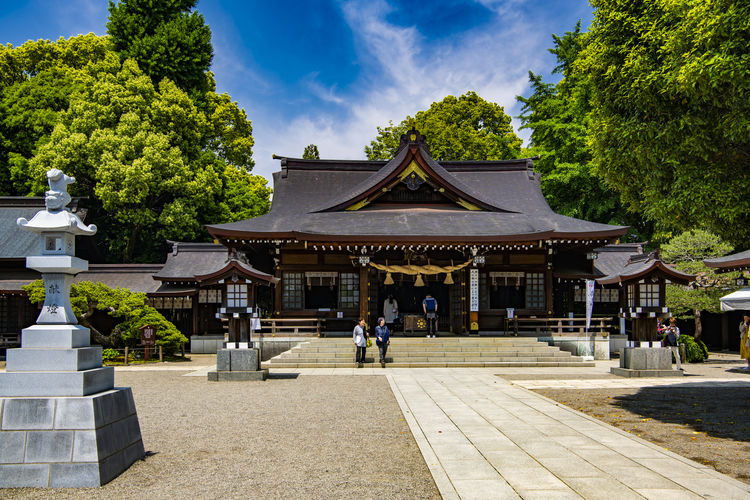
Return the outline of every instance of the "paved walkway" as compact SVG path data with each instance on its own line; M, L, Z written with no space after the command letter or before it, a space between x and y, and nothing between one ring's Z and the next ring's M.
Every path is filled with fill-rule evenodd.
M325 369L271 370L312 375L385 375L444 499L498 498L551 499L556 498L614 499L651 498L660 500L700 498L750 499L750 486L562 405L524 388L520 384L531 386L564 382L568 388L595 382L604 387L628 387L668 383L696 383L698 380L680 379L637 381L617 379L577 380L528 380L512 382L497 376L498 369L406 368L389 370L371 369ZM701 379L701 383L729 383L750 387L748 380L711 380Z

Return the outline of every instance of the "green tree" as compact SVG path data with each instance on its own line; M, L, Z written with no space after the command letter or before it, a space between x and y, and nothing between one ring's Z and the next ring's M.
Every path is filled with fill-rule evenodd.
M408 116L396 126L391 122L385 128L377 127L378 135L365 149L366 157L371 160L388 160L394 157L397 151L401 136L414 126L424 135L433 157L439 160L495 160L516 158L520 155L522 142L512 129L510 116L506 115L503 107L483 99L472 90L459 97L447 96L441 101L433 103L428 110L417 112L414 118Z
M135 59L142 71L151 77L155 86L165 78L172 80L182 89L189 93L194 90L204 92L209 89L206 73L210 66L213 56L210 28L206 25L202 14L192 11L198 0L121 0L117 3L109 0L109 20L106 26L114 48L124 59Z
M663 260L684 272L696 275L696 279L688 286L667 284L666 304L676 316L686 318L692 316L695 322L695 338L699 339L702 334L701 311L720 313L719 298L735 288L734 281L739 273L729 273L718 275L702 263L703 259L718 257L731 253L733 249L732 245L724 241L716 235L706 230L694 229L685 232L673 238L661 247L661 251Z
M65 40L28 42L19 47L0 47L0 173L11 181L0 185L0 195L42 195L46 189L45 170L56 167L77 178L70 194L88 197L88 221L100 226L94 240L107 260L117 262L162 260L164 239L203 240L209 238L203 224L229 222L267 212L270 192L264 178L252 175L252 127L243 109L226 94L215 94L212 74L206 75L210 89L198 100L192 99L166 77L156 87L131 58L122 62L105 38L88 35Z
M594 0L594 21L577 72L590 76L592 104L590 141L595 168L611 187L621 192L623 202L656 222L661 231L683 231L692 227L705 227L745 249L750 238L750 180L747 169L750 158L750 66L748 62L750 2L683 0L652 2L624 2L617 0Z
M177 351L181 343L189 341L177 328L155 309L146 303L146 295L142 293L135 293L123 288L110 288L103 284L83 281L71 286L71 305L79 323L90 329L93 341L105 347L116 347L126 345L133 347L140 341L140 327L150 324L156 327L156 345L161 345L169 352ZM110 332L99 331L92 323L92 318L96 311L104 311L111 317L119 321ZM42 304L45 298L45 288L42 280L37 280L23 287L32 303Z
M572 68L586 42L586 34L581 32L579 20L574 30L561 36L553 35L554 47L548 50L557 57L557 65L552 73L563 76L557 84L545 83L540 75L529 72L532 94L527 98L518 95L517 100L523 104L521 115L522 128L531 130L531 146L528 153L539 157L534 163L535 170L542 174L541 185L546 198L552 209L565 215L597 222L631 226L628 238L642 241L650 239L651 228L648 223L636 214L628 213L619 201L619 194L607 187L602 179L596 175L593 168L591 152L586 142L589 133L591 106L589 101L590 83L587 75L576 73Z
M158 91L131 59L121 65L114 55L90 70L87 85L70 99L69 109L61 114L48 142L41 146L29 165L36 179L43 179L44 170L58 168L76 177L77 181L72 188L75 194L94 194L93 206L111 216L112 220L105 230L110 251L126 262L133 261L138 246L160 245L163 239L196 239L202 235L203 225L201 214L215 202L221 191L218 169L213 157L205 153L200 146L208 125L204 115L199 112L188 96L167 79L163 80ZM41 182L37 189L40 195L44 188ZM155 258L153 246L148 257Z
M89 34L51 42L46 40L30 41L17 48L10 45L0 46L0 178L7 180L0 185L0 195L26 196L32 192L35 181L30 177L28 163L38 147L47 141L60 114L67 109L71 98L83 85L77 73L83 68L104 58L109 49L109 43L106 39Z
M320 159L318 148L315 144L310 144L305 147L302 158L305 159Z

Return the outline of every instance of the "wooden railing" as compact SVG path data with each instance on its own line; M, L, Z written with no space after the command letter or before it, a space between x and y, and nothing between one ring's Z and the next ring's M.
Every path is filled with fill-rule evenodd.
M13 348L20 347L21 343L21 334L19 333L2 332L0 335L0 348Z
M591 322L588 331L586 331L586 318L531 318L525 317L517 318L507 319L506 331L512 332L517 335L526 336L543 336L547 335L558 336L581 336L588 335L607 336L612 328L611 321L612 317L597 317L591 318Z
M320 318L260 318L261 326L260 334L274 336L278 335L285 336L323 336L323 325L326 319Z

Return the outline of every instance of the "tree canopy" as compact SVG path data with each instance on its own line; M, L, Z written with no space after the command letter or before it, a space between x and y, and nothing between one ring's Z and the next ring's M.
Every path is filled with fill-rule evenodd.
M592 107L589 139L595 168L611 188L620 192L624 203L656 222L660 230L667 232L706 227L744 249L750 239L750 181L746 172L750 157L750 68L748 50L750 43L750 2L686 0L663 2L625 2L613 0L593 0L594 20L576 72L589 75Z
M378 135L365 149L366 157L371 160L387 160L393 158L397 151L401 136L414 126L425 136L433 158L440 160L495 160L517 158L520 154L522 141L511 128L511 117L505 114L503 106L485 100L472 90L459 97L447 96L441 101L432 103L428 110L417 112L414 117L407 116L403 121L396 125L391 122L385 128L377 127Z
M320 159L318 148L315 144L310 144L305 147L302 158L305 159Z
M252 175L252 127L244 111L226 94L215 94L210 73L205 75L210 88L196 101L167 77L154 84L133 59L122 60L112 49L107 38L88 35L53 41L28 42L20 47L0 46L0 174L12 180L0 187L1 195L42 195L47 187L44 172L54 166L77 178L70 194L87 197L88 220L100 226L94 242L109 262L157 261L163 258L164 239L200 240L209 238L203 224L227 222L262 214L268 211L270 191L264 178Z
M619 194L608 188L594 172L591 152L587 144L590 122L591 105L589 101L590 83L587 75L577 73L573 69L586 42L586 34L581 32L580 20L574 30L561 36L553 35L554 47L547 50L556 56L557 65L552 72L563 76L557 84L545 83L540 75L530 72L529 77L533 93L528 97L517 96L517 100L523 104L521 115L522 128L531 130L531 144L527 154L540 157L534 162L535 170L542 174L541 187L552 209L565 215L597 222L631 226L630 237L641 241L650 239L651 227L636 214L628 213L619 202Z
M154 85L158 85L164 77L176 83L178 87L189 93L193 90L206 91L208 87L206 73L210 66L213 56L213 48L211 42L211 29L206 25L202 15L192 10L195 6L198 0L121 0L116 3L110 0L107 28L114 50L120 54L123 59L134 59L144 73L151 77Z
M702 328L700 318L701 311L719 313L720 309L719 298L736 287L733 281L739 273L727 273L718 275L702 263L704 259L722 256L733 252L733 246L716 235L705 230L698 229L682 232L660 247L663 260L679 270L696 276L695 281L688 286L667 284L666 304L677 317L694 317L696 324L696 338L700 337Z

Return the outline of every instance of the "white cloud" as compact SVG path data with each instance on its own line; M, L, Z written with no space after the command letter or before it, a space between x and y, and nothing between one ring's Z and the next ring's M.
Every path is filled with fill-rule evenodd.
M286 123L276 116L254 116L256 172L269 178L271 172L278 170L278 161L271 160L271 153L299 157L307 144L316 143L323 158L364 159L364 147L376 136L376 126L384 126L391 120L398 123L407 115L412 115L448 95L458 96L472 89L485 99L504 105L506 114L517 115L521 109L514 96L526 93L528 88L528 69L538 71L544 65L550 38L549 32L539 29L537 19L524 19L521 9L510 8L518 2L485 2L499 14L481 27L458 36L428 44L415 27L396 26L385 20L390 8L384 0L351 0L342 5L342 10L354 36L361 70L360 76L347 92L316 86L314 78L309 85L319 100L335 104L335 109L318 106L316 115L305 111ZM515 130L521 125L514 119ZM342 117L341 108L349 111Z

